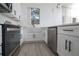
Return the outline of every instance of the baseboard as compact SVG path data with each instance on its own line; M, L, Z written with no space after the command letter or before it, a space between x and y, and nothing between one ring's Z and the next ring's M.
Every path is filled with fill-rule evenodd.
M24 44L31 43L45 43L45 41L44 40L41 40L37 41L24 41L22 45Z
M20 45L20 49L26 44L37 43L45 43L45 41L44 40L40 40L38 41L25 41Z

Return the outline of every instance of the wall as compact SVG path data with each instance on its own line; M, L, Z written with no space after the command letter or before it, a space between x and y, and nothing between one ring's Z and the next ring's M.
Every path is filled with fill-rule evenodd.
M28 19L28 16L30 14L30 12L28 13L28 9L34 7L34 8L40 8L40 27L54 26L54 25L59 25L62 24L62 8L60 7L60 8L56 8L56 4L55 3L52 4L52 3L39 3L37 4L36 2L34 5L33 3L22 4L23 7L23 13L24 13L24 16L26 21L27 20L27 23L25 24L27 26L28 25L28 26L30 25L30 19ZM50 23L48 24L48 23ZM27 14L28 14L28 15ZM26 24L27 24L27 25ZM28 24L29 24L29 25Z
M62 8L56 8L56 4L52 5L53 4L49 5L51 4L47 5L43 8L42 8L41 12L40 25L41 27L45 27L54 26L62 24ZM48 7L48 8L47 9L47 7Z

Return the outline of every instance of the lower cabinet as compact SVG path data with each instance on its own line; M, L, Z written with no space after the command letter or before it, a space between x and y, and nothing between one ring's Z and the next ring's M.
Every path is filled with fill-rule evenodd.
M58 35L57 47L57 51L59 55L61 55L65 56L65 41L63 35L58 34L60 35Z
M69 35L63 34L58 34L58 39L57 44L58 42L57 47L57 51L60 56L79 56L79 37Z

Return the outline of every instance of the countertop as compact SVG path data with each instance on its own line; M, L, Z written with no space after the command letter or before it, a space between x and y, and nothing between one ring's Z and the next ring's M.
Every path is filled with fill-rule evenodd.
M79 23L72 23L68 24L64 24L53 26L49 26L52 27L59 27L70 26L75 26L79 25Z

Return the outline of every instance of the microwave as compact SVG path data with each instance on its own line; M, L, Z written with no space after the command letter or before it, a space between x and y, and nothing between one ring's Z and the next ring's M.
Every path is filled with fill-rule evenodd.
M0 13L7 13L12 12L12 3L0 3Z

